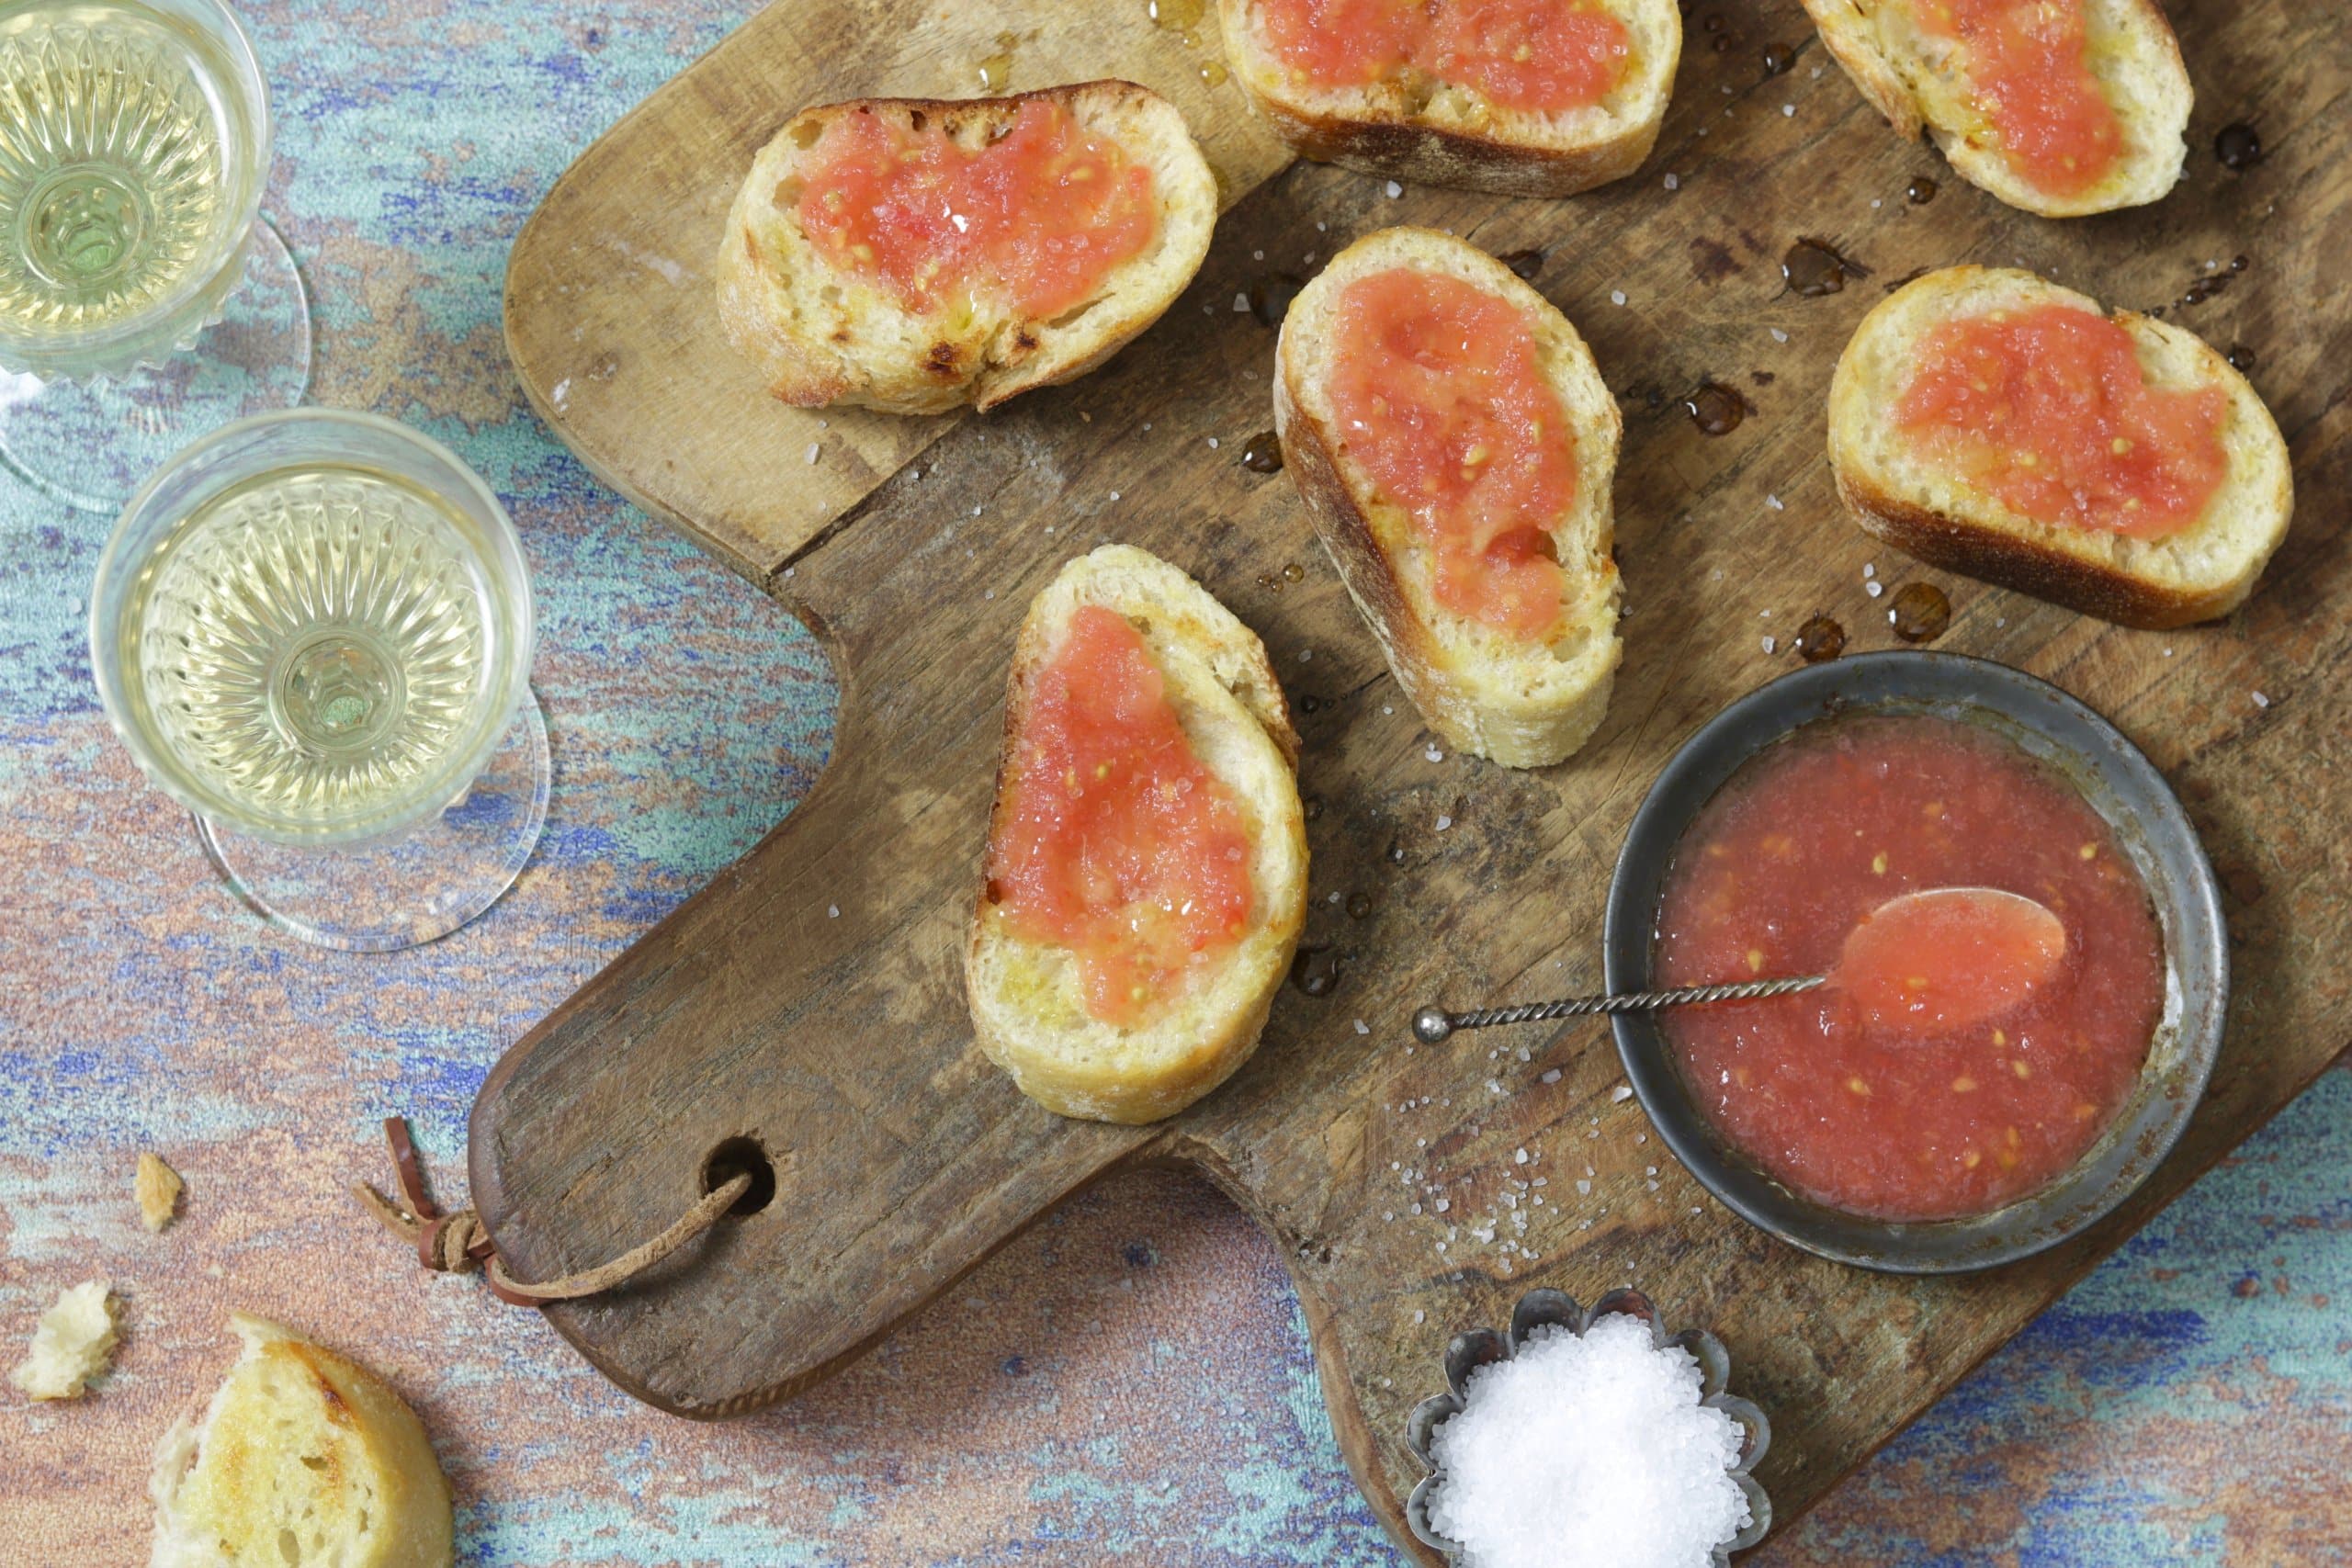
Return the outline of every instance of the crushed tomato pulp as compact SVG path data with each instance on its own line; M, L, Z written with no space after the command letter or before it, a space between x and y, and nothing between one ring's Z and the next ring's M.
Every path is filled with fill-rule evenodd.
M1839 978L1814 991L1760 1001L1676 1010L1661 1016L1671 1051L1700 1111L1726 1141L1793 1191L1832 1208L1886 1220L1922 1221L1983 1214L2034 1192L2064 1173L2101 1134L2137 1083L2163 1004L2165 960L2147 895L2103 819L2059 776L1996 736L1954 719L1870 716L1818 722L1747 765L1700 814L1678 848L1661 903L1657 964L1663 986L1837 972L1851 933L1896 896L1930 887L1996 887L2036 900L2064 922L2064 957L2011 1007L1951 1028L1933 1017L1886 1021ZM2042 960L1994 942L1971 952L1920 946L1909 969L1939 971L1962 987L2002 989L2009 976L1968 968ZM1875 961L1905 969L1892 952Z
M2154 539L2176 534L2199 519L2227 474L2228 459L2221 434L2229 401L2222 388L2169 389L2149 386L2129 332L2098 313L2052 303L1953 319L1937 325L1921 342L1917 369L1897 402L1896 422L1953 474L2032 519Z
M1143 252L1156 231L1151 173L1108 137L1090 135L1054 101L1027 99L1006 133L975 150L961 146L935 124L913 130L865 111L831 119L806 159L796 210L800 227L831 266L885 288L910 310L929 311L965 292L1036 317L1051 318L1086 299L1114 266Z
M2078 196L2104 180L2122 151L2123 138L2117 117L2089 65L2087 28L2083 0L1914 0L1914 12L1924 32L1962 46L1975 106L1990 121L2004 157L2013 171L2050 196Z
M1564 578L1550 538L1575 502L1578 476L1567 413L1543 371L1532 325L1521 307L1460 278L1398 267L1348 284L1339 301L1329 394L1344 448L1388 498L1408 513L1432 556L1434 597L1443 608L1530 642L1543 640L1559 621Z
M1315 87L1353 89L1416 73L1475 90L1490 102L1506 109L1544 112L1580 108L1598 103L1622 81L1631 59L1631 41L1625 25L1595 0L1262 0L1257 10L1273 51L1295 75Z
M1250 848L1240 807L1227 786L1201 762L1165 694L1164 678L1135 626L1112 610L1087 604L1072 615L1061 643L1033 678L1023 725L1016 738L1008 806L991 848L988 890L1000 914L1025 939L1066 948L1077 954L1089 1014L1114 1026L1138 1023L1192 964L1232 946L1245 933L1252 906Z

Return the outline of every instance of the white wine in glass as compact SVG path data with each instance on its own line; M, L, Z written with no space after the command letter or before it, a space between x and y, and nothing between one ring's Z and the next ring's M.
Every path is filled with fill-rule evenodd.
M205 844L244 900L300 936L337 947L375 950L412 945L452 931L492 902L519 872L543 821L548 773L544 728L526 684L532 645L531 593L518 540L498 501L458 458L426 438L372 415L300 409L229 425L167 464L131 503L102 558L92 604L93 663L108 716L152 781L195 812Z
M207 428L299 400L309 375L309 326L301 287L282 243L257 214L271 150L266 83L247 33L221 0L0 0L0 456L23 477L70 502L111 509L164 457ZM199 336L229 312L232 329Z

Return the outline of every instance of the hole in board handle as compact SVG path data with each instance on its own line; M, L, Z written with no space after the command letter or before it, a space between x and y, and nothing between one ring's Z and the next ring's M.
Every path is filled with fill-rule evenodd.
M740 1217L757 1213L773 1202L777 1186L775 1168L763 1145L754 1137L736 1136L725 1139L712 1148L702 1165L701 1190L706 1195L740 1174L751 1177L750 1185L726 1213Z

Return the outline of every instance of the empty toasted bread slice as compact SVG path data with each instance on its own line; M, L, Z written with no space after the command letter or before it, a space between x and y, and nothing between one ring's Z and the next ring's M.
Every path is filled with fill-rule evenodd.
M1670 96L1681 42L1680 14L1674 0L1555 0L1529 7L1524 37L1448 38L1446 8L1392 6L1380 21L1397 34L1341 26L1321 14L1324 0L1218 0L1227 60L1257 107L1288 144L1306 157L1396 179L1524 197L1564 197L1623 177L1637 169L1655 143Z
M1840 493L1866 530L1928 563L2024 592L2120 624L2156 629L2224 615L2243 601L2284 536L2293 509L2292 479L2286 444L2258 394L2222 355L2183 328L2123 310L2105 318L2098 302L2025 271L1958 266L1927 275L1889 297L1866 317L1838 361L1829 397L1829 454ZM2144 537L2120 531L2142 507L2131 473L2103 474L2096 448L2085 459L2067 442L2083 431L2122 459L2132 457L2135 439L2108 426L2136 416L2098 412L2121 393L2101 392L2095 403L2040 404L2027 381L2058 373L2058 355L2036 351L2015 382L1975 374L1943 425L1923 425L1915 392L1951 351L1955 332L2024 329L2054 306L2091 342L2112 344L2114 328L2125 334L2145 388L2157 394L2195 393L2201 408L2191 434L2210 491L2180 490L2163 534ZM1966 397L1987 389L2020 437L2015 447L1976 446L1977 431L1950 423L1980 418ZM2017 503L2048 492L2019 487L2018 464L2064 485L2059 521L2027 513ZM2160 442L2143 457L2165 457Z
M1828 50L1902 138L1916 139L1924 127L1956 171L2006 203L2048 217L2081 216L2156 201L2180 178L2193 92L2175 36L2157 0L2054 0L1994 16L2038 30L2012 35L1962 35L1946 0L1804 0ZM2084 70L2098 91L2071 103L2045 82L2004 95L2002 70L2018 62L2032 69L2061 69L2079 86Z
M1283 698L1259 638L1184 572L1140 548L1108 545L1068 563L1030 606L1014 650L987 865L970 926L965 976L978 1045L1032 1098L1062 1115L1138 1124L1175 1113L1226 1080L1252 1053L1303 927L1306 881L1304 818L1295 775L1297 743ZM1125 931L1191 918L1196 901L1221 910L1216 939L1165 966L1148 965L1121 945ZM1182 738L1153 751L1069 743L1113 710L1145 728L1171 714ZM1188 867L1174 883L1136 882L1135 851L1159 855L1180 841L1224 868L1213 880ZM1161 818L1080 799L1096 782L1114 792L1128 779L1172 814L1187 800L1211 803L1195 815ZM1076 927L1041 930L1037 912L1067 886L1086 905ZM1086 817L1052 848L1033 827L1038 809ZM1213 904L1236 889L1235 867L1246 867L1246 890L1236 903ZM1075 670L1099 649L1116 659Z
M1617 633L1621 581L1612 557L1612 488L1622 416L1583 341L1561 312L1491 255L1447 234L1409 226L1375 232L1343 250L1294 300L1280 335L1274 390L1276 425L1286 461L1323 544L1375 636L1402 690L1431 726L1454 747L1513 767L1542 767L1564 760L1588 739L1604 715L1622 649ZM1524 454L1548 443L1572 461L1573 496L1557 514L1510 519L1549 536L1541 547L1557 563L1557 615L1542 629L1516 631L1440 603L1438 541L1374 477L1356 450L1333 393L1344 354L1371 348L1363 334L1342 332L1342 306L1352 285L1400 269L1458 281L1509 307L1532 339L1534 370L1555 400L1566 428L1495 443Z
M421 1422L401 1398L367 1368L266 1320L239 1313L231 1315L243 1351L198 1421L183 1416L158 1443L150 1490L156 1508L152 1568L221 1568L228 1564L267 1564L281 1568L447 1568L454 1560L450 1491Z
M871 99L804 108L757 155L729 214L715 270L719 314L729 337L779 400L797 405L854 404L899 413L936 412L967 403L986 410L1026 389L1082 376L1147 328L1190 283L1207 250L1218 206L1215 178L1176 108L1134 83L1101 81L1005 97L971 100ZM987 191L961 184L977 160L991 166Z

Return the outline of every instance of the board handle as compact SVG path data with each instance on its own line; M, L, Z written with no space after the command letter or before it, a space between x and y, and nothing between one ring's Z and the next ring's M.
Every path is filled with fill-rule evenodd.
M720 1418L791 1396L860 1353L1069 1194L1144 1151L1155 1131L1064 1120L1028 1101L977 1049L965 1004L958 953L986 817L988 766L888 742L860 703L837 732L836 761L806 801L752 853L683 906L511 1049L487 1078L471 1114L469 1164L475 1202L512 1274L525 1281L565 1275L637 1247L730 1175L753 1179L728 1218L649 1272L609 1292L547 1308L554 1326L628 1393L679 1416ZM973 781L943 794L941 779Z

